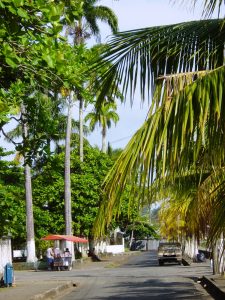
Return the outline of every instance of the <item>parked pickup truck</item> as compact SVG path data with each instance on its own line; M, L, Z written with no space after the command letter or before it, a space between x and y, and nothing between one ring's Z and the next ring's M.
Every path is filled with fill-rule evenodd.
M179 264L183 263L182 262L182 253L181 244L179 243L160 243L158 249L158 259L159 265L163 265L166 262L176 262Z

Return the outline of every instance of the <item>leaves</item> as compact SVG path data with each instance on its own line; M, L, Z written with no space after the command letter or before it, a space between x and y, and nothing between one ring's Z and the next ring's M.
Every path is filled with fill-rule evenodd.
M24 239L25 233L25 204L23 200L24 194L24 190L23 173L22 169L12 162L5 161L3 157L11 153L5 153L1 147L0 149L1 162L0 165L0 208L1 206L0 212L1 236L10 233L12 234L13 238L23 237Z
M153 98L147 119L139 130L134 135L108 174L103 184L104 198L102 202L96 223L96 232L99 236L104 232L105 228L111 221L113 214L113 210L118 211L120 206L123 189L129 183L142 203L147 199L152 202L152 186L155 180L162 180L167 176L174 182L174 176L181 176L191 168L198 169L199 173L223 166L224 162L224 78L225 73L224 64L224 19L211 19L135 30L118 33L112 38L102 56L102 60L93 66L99 68L111 65L100 78L103 83L99 103L104 99L104 95L110 82L114 83L113 87L122 86L122 92L126 95L130 93L132 104L137 85L141 87L141 95L143 101L153 93ZM216 3L222 6L221 1L205 1L205 9L210 14L215 8ZM190 197L191 203L195 203L196 198ZM131 208L133 204L132 198L129 204Z
M214 20L205 20L188 22L164 26L160 26L128 31L119 33L114 36L109 43L107 49L102 56L102 61L95 64L94 68L101 68L110 62L111 66L101 77L103 84L102 90L109 84L109 80L114 83L115 87L122 86L122 90L126 95L130 90L131 99L133 98L138 82L140 83L142 100L149 96L154 87L155 79L159 76L166 74L171 74L201 70L203 70L209 65L211 69L223 65L223 57L224 31L223 20L216 19Z
M112 163L106 156L103 156L99 150L90 148L90 146L85 146L85 159L83 163L80 163L78 151L72 151L71 164L71 178L72 200L72 208L73 230L74 234L81 235L86 235L91 234L94 220L97 213L100 200L100 185L105 175ZM46 222L46 232L64 232L64 184L63 180L64 174L64 154L52 156L50 160L45 165L44 170L39 173L34 180L34 203L39 206L44 204L48 198L48 205L49 215L53 219L47 224Z

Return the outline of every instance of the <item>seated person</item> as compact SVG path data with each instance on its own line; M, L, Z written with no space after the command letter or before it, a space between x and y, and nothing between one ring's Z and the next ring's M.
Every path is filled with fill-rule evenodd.
M57 246L54 250L54 257L56 258L60 258L61 257L61 253L59 248Z

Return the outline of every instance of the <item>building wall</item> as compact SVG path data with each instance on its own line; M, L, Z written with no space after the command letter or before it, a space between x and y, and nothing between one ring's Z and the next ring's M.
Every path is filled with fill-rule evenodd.
M159 245L159 240L148 240L148 250L157 250Z
M125 249L124 250L124 245L107 245L106 248L106 253L110 253L115 254L124 253Z
M3 273L4 268L7 263L11 263L12 265L12 254L11 243L11 239L6 238L8 239L3 238L5 239L0 239L0 274L4 274Z
M96 242L95 248L96 254L103 253L108 253L117 254L125 252L124 239L122 239L122 244L120 245L111 245L110 246L109 241L99 241L97 244Z

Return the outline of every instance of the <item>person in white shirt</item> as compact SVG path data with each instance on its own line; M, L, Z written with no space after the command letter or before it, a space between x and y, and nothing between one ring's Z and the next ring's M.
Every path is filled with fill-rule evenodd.
M53 269L54 259L54 255L53 251L51 247L49 247L46 251L47 262L48 264L48 269L51 270Z

